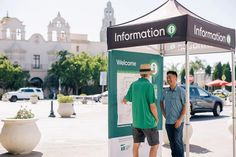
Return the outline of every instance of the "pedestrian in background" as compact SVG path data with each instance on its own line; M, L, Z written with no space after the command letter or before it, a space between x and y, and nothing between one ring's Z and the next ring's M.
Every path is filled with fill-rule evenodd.
M174 71L168 71L167 74L167 83L171 86L168 88L164 89L163 94L162 92L161 102L160 102L162 113L166 120L166 124L165 125L169 141L170 141L170 145L172 157L184 157L184 146L182 138L183 138L183 133L184 117L186 112L185 97L185 90L177 85L177 73Z
M149 157L156 157L159 144L159 134L157 129L158 117L157 107L155 101L155 96L154 89L153 85L148 81L150 77L153 72L151 68L150 64L142 64L140 67L140 72L141 78L131 84L127 93L122 102L126 105L127 101L132 102L133 130L133 157L139 157L139 147L141 142L144 142L146 136L149 145L151 146L150 148Z

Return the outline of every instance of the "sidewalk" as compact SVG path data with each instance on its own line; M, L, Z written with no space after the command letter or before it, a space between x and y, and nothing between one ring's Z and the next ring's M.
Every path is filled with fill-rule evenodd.
M55 109L57 108L57 103L58 102L54 101L54 111L57 118L49 118L48 116L50 112L50 101L41 101L38 103L33 105L28 102L25 103L28 105L39 119L37 123L42 135L40 142L32 154L27 155L27 157L88 157L108 157L107 147L108 143L107 136L107 106L99 104L79 105L75 104L75 108L77 115L72 118L60 118ZM12 117L22 104L23 103L19 101L15 103L10 103L0 102L0 118L2 119L6 117ZM0 145L0 157L7 157L13 155L7 155L5 149ZM0 126L0 130L3 124L1 121ZM20 155L19 157L23 156L26 157L26 155Z
M108 157L108 112L107 105L103 105L99 103L90 102L90 104L85 105L79 104L75 104L75 110L77 114L74 118L60 118L56 111L58 102L54 101L54 111L57 118L49 118L51 101L43 100L38 103L33 105L28 102L19 101L15 103L5 102L0 101L0 119L14 116L16 112L22 104L27 104L29 108L31 108L35 114L39 119L37 123L42 135L40 142L31 154L27 155L19 155L16 157ZM213 117L211 113L198 115L190 119L194 130L190 143L190 157L232 157L232 137L227 129L227 122L230 118L231 106L226 106L221 116L217 118ZM170 150L168 145L162 145L162 157L170 157ZM6 150L0 145L0 157L12 157L13 155L6 154ZM1 121L0 126L0 130L3 124Z

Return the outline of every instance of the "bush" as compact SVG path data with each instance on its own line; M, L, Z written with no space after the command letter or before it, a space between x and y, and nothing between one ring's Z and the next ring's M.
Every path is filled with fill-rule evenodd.
M29 110L25 109L27 108L25 107L23 108L22 108L18 111L16 116L13 118L18 119L27 119L34 118L34 115L29 108Z
M73 101L73 97L69 96L65 96L62 94L58 94L57 97L58 102L61 103L72 103Z

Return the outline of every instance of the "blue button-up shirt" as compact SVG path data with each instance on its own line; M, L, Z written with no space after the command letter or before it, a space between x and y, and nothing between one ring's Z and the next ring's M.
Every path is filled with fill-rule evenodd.
M183 107L185 104L185 90L182 88L178 86L176 86L176 88L172 90L173 89L169 88L164 89L163 94L162 92L161 100L164 104L164 109L166 113L166 124L175 124L176 120L180 117Z

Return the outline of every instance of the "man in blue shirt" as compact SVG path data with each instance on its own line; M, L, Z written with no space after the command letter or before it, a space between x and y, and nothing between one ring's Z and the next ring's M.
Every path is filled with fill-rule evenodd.
M184 157L184 146L182 138L183 138L183 133L184 117L186 112L185 97L185 90L177 85L177 73L174 71L168 71L167 74L167 81L170 86L170 87L164 90L162 94L161 101L160 103L162 112L166 120L166 124L165 125L168 137L170 144L172 157Z

